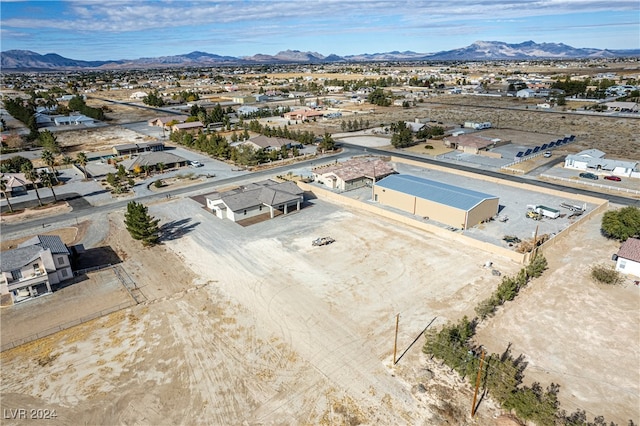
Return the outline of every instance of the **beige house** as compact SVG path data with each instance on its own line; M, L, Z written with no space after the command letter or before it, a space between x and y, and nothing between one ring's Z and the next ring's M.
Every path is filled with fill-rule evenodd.
M396 173L391 164L388 162L376 157L357 157L343 162L339 162L315 168L312 171L314 181L327 186L331 189L336 189L344 191L361 187L372 184L375 181L382 179L391 174Z
M51 285L73 277L70 260L70 253L67 247L58 236L50 236L38 235L18 245L16 249L5 251L0 258L0 271L1 275L0 288L0 295L11 295L11 300L15 303L45 294L51 293Z
M278 182L269 179L249 184L237 189L221 192L214 192L205 196L207 208L222 219L227 219L236 222L262 215L269 215L269 218L274 218L278 213L287 214L292 211L299 211L303 200L303 191L293 182Z
M188 119L188 115L171 115L169 116L159 117L149 120L148 123L149 126L166 127L168 123L184 123Z
M473 154L477 154L481 151L486 151L489 149L506 144L509 141L502 141L499 139L490 139L478 136L466 134L459 134L461 135L447 137L443 139L445 146L467 153Z
M391 175L375 183L373 190L373 197L375 202L391 207L456 228L467 229L495 216L498 212L499 199L495 196L455 186L410 175Z
M204 128L204 124L199 121L194 121L192 122L187 122L175 124L171 127L171 132L181 131L185 131L191 133L196 133L200 131Z

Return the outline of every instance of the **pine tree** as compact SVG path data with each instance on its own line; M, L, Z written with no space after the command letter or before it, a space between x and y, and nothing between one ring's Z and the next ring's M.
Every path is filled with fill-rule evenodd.
M154 218L148 214L148 208L141 203L136 203L134 200L128 203L124 221L127 229L134 240L141 240L144 246L151 246L157 244L159 239L159 230L158 226L159 220Z

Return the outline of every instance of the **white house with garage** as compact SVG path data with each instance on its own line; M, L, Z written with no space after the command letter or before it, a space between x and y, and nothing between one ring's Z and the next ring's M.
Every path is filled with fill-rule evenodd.
M616 259L616 270L625 274L633 275L640 278L640 239L634 238L629 238L623 243L615 257Z
M51 286L73 277L70 258L71 252L58 236L52 236L38 235L20 244L15 249L4 251L0 257L0 271L1 275L0 292L4 303L5 296L10 295L10 302L15 303L46 294L51 293Z
M605 152L597 149L587 149L576 154L568 155L565 159L564 168L593 172L596 173L601 172L618 176L635 177L637 176L638 161L628 161L609 159L605 158Z
M278 215L300 210L303 200L304 191L291 181L279 182L269 179L223 192L214 192L205 196L207 208L219 218L226 219L236 222L262 215L272 218Z

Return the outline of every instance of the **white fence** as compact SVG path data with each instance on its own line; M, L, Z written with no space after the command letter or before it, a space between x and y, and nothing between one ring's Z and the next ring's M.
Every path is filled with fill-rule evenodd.
M601 184L584 180L580 180L579 183L583 185L610 190L614 190L637 195L640 195L640 191L632 189L619 187L615 186ZM577 181L574 179L555 176L545 174L541 174L540 177L568 182L576 183Z

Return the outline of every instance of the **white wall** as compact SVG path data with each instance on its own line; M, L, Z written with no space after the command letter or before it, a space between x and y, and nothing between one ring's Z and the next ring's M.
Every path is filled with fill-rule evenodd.
M625 274L630 274L640 278L640 262L630 261L632 260L625 259L618 257L615 269Z

